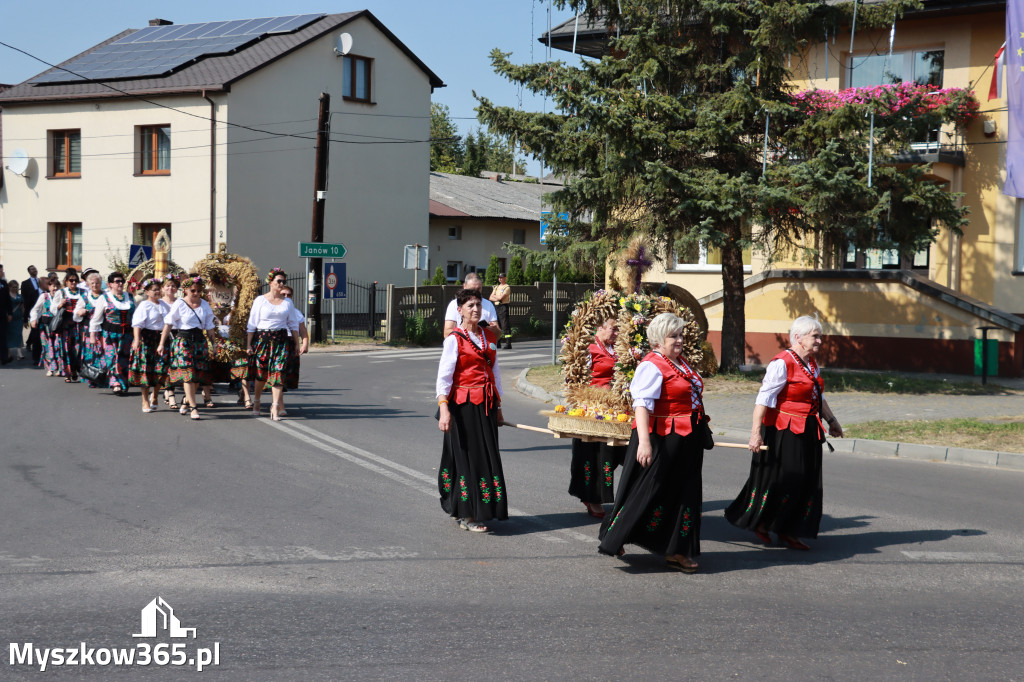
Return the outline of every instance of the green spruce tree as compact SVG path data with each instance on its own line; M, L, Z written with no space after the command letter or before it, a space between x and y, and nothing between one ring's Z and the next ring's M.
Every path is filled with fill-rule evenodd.
M479 98L479 118L492 132L515 139L568 181L565 187L551 196L556 212L568 212L567 237L551 239L563 259L587 243L618 249L638 233L651 239L663 258L698 244L717 247L722 253L723 316L721 366L727 371L745 360L745 303L743 250L753 244L745 225L756 222L758 244L767 250L793 245L801 249L819 235L822 243L889 246L910 252L935 236L931 226L936 220L957 231L967 209L956 206L958 196L922 180L925 166L887 164L886 159L909 145L916 126L933 126L957 118L957 106L933 108L910 125L899 115L878 115L896 104L876 101L827 111L809 111L793 98L791 66L809 45L821 42L826 27L834 33L850 24L853 3L835 4L814 0L555 0L556 6L577 9L590 21L613 27L603 59L516 65L502 51L491 52L496 72L553 102L554 112L528 113ZM859 6L858 29L887 27L908 8L918 6L917 0L889 0ZM874 178L869 186L867 168L869 111L875 111ZM763 173L766 118L771 162Z

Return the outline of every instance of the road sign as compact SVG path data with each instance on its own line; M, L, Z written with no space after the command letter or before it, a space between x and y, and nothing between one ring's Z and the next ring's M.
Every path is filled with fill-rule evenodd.
M347 252L346 248L343 244L339 243L300 242L298 242L298 256L301 258L344 258Z
M343 299L347 299L347 264L340 262L326 262L324 265L324 292L323 297L325 300L338 298Z
M540 244L547 244L546 233L550 226L546 217L551 215L551 211L542 211L541 214L542 217L540 223ZM559 213L559 217L563 220L569 220L569 213Z
M153 255L153 246L148 246L135 244L131 244L128 266L132 268L136 268L140 266L145 262L152 259Z
M417 270L427 270L428 266L428 247L424 245L416 244L414 245L405 245L404 249L403 268Z

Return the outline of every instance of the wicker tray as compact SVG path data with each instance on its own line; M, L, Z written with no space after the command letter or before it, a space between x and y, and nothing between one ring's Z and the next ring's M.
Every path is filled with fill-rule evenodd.
M539 414L548 418L548 429L554 432L556 438L577 438L587 442L601 442L618 446L627 444L631 434L631 420L626 422L610 421L599 421L593 418L570 416L564 413L557 413L553 411L543 411Z

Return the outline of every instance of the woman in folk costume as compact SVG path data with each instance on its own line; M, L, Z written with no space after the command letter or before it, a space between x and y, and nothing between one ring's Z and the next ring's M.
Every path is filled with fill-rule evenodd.
M45 289L38 298L29 315L29 322L32 327L40 329L41 355L40 363L46 370L46 377L62 375L61 358L63 354L63 340L60 332L51 333L49 327L54 315L62 314L59 307L53 305L54 298L60 287L60 283L56 273L51 273L48 278L40 280L40 286Z
M614 469L623 463L626 446L613 446L599 442L586 442L576 437L572 441L572 457L570 467L570 483L568 492L582 501L589 515L595 518L604 518L605 514L602 504L614 502ZM610 388L617 359L614 349L617 332L617 321L615 317L608 317L594 331L594 341L589 347L591 375L591 386Z
M132 337L131 352L128 367L128 381L130 385L141 387L142 399L142 413L149 413L155 411L159 388L165 381L167 369L161 354L157 353L165 316L160 303L162 280L150 277L140 284L146 298L137 307L132 318Z
M124 291L125 285L125 277L122 273L114 271L107 277L108 289L101 298L94 303L94 309L90 322L90 334L94 341L100 343L103 352L101 363L107 374L110 387L115 395L124 395L128 390L128 368L133 338L131 327L135 304L133 297Z
M73 383L77 381L81 358L80 341L81 343L80 326L74 320L74 311L81 298L82 293L78 287L79 279L77 272L74 268L69 268L65 271L64 286L54 294L51 304L51 308L55 315L62 315L62 321L60 329L57 333L61 341L58 348L58 360L65 383Z
M290 330L295 346L292 355L285 372L285 385L279 407L279 416L286 416L286 412L283 393L297 389L300 376L300 355L308 353L309 343L308 331L305 325L305 316L296 306L293 310L290 325ZM287 285L282 288L282 295L290 300L294 301L292 288Z
M775 356L769 364L755 403L749 448L753 454L749 477L738 497L725 511L726 518L735 526L753 531L760 541L771 545L770 531L777 533L781 542L791 548L806 551L810 547L798 538L816 538L822 514L822 445L826 440L821 418L829 424L828 433L835 437L843 437L843 430L823 395L824 384L815 357L822 345L822 326L815 317L803 316L795 319L790 332L791 347ZM767 445L767 450L761 451L762 444Z
M185 400L180 410L180 414L189 414L192 420L200 420L196 399L198 386L210 382L210 356L206 337L214 348L218 342L212 309L202 297L205 281L197 275L190 275L181 281L186 294L173 304L164 319L164 325L157 353L162 354L168 338L174 329L174 336L171 346L171 364L169 370L169 380L173 382L179 381L184 384Z
M630 387L636 417L626 454L624 468L612 511L602 524L599 551L606 554L622 556L624 544L636 544L654 553L665 555L668 568L688 573L697 572L702 507L702 473L703 453L709 433L702 399L703 381L681 356L684 340L684 320L671 313L662 313L652 320L646 331L653 350L638 365Z
M90 323L98 302L104 297L102 286L102 279L98 271L92 270L86 276L86 289L76 303L73 320L79 328L80 347L80 364L93 366L99 368L103 368L103 348L100 336L90 332ZM94 380L82 378L90 388L97 388L101 385Z
M169 273L163 277L161 288L161 296L159 302L162 317L164 319L178 299L177 295L180 282L180 275ZM164 382L164 402L172 410L177 410L178 406L175 399L175 385L169 380L169 375L165 373ZM171 362L170 351L170 345L167 345L161 354L163 365L165 372L169 372Z
M261 395L266 385L271 387L273 399L270 414L272 420L279 421L281 400L286 379L287 368L295 349L291 334L294 306L290 299L281 295L287 280L287 274L279 268L272 268L267 277L270 288L267 294L257 297L252 305L247 326L247 353L249 357L249 375L255 382L255 394L253 402L253 415L259 417Z
M444 435L438 482L442 509L458 522L460 528L473 532L487 532L486 521L508 519L507 491L498 444L498 427L502 420L501 403L502 385L496 350L497 336L492 330L480 326L481 296L477 289L462 289L455 300L462 321L444 341L436 382L439 426Z

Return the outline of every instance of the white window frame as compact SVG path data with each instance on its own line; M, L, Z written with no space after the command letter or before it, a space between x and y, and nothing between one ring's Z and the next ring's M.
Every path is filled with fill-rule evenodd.
M721 272L722 268L721 264L707 264L708 249L706 241L701 241L699 247L698 263L680 263L678 253L673 252L674 265L670 272L682 273L691 272L697 273L702 272ZM748 274L752 273L752 265L744 264L743 269L744 274Z

